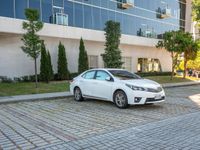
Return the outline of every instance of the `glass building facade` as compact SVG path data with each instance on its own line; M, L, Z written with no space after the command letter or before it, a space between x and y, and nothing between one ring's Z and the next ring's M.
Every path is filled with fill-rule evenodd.
M42 22L49 23L54 23L62 25L66 25L76 27L97 30L103 30L105 26L105 22L109 20L120 22L122 34L142 36L152 38L160 38L165 31L174 30L185 29L185 14L186 4L185 0L132 0L127 2L131 2L132 6L126 9L121 7L121 4L128 1L118 0L0 0L0 16L2 16L21 19L25 19L24 12L24 8L33 8L37 9L40 13L40 18Z

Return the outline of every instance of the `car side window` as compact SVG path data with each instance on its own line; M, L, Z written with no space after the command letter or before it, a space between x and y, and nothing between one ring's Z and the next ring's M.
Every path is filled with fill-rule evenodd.
M97 71L96 78L96 80L106 80L107 77L110 77L110 75L104 71Z
M90 72L86 72L82 77L85 79L93 79L95 74L95 71L88 71Z

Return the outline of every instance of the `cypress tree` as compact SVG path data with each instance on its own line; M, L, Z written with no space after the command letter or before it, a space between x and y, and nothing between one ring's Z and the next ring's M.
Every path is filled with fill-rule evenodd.
M42 41L41 46L41 52L40 67L40 80L43 81L48 82L48 70L47 57L46 48L44 42L45 41Z
M51 56L48 50L47 55L47 59L48 73L48 79L51 80L52 80L54 76L52 64L51 60Z
M116 22L110 20L106 22L106 28L104 29L106 38L105 49L105 53L103 54L102 55L105 67L112 68L121 68L123 63L121 60L121 52L119 48L121 34L120 27L120 23Z
M79 63L78 68L78 72L81 73L89 69L88 59L87 52L86 52L83 39L81 37L80 41L79 52L79 58L78 65Z
M69 79L69 74L67 61L65 49L64 45L60 42L58 48L58 79L63 80Z

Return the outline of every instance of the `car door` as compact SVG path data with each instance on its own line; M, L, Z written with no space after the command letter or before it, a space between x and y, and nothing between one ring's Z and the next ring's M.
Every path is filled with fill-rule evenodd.
M94 84L93 84L96 71L94 70L90 71L89 71L82 75L82 79L80 79L79 84L80 87L82 92L83 96L92 96L92 93L91 88L92 88Z
M112 79L112 78L106 71L102 70L97 70L95 77L95 82L93 87L92 90L93 93L97 98L106 100L110 100L112 92L112 88L114 83L113 80L107 81L108 78Z

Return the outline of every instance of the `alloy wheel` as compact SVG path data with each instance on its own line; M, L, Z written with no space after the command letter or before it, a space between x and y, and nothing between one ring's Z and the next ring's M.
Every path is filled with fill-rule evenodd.
M77 101L82 101L83 99L82 94L80 88L77 87L74 92L74 99Z
M120 108L126 108L128 105L126 94L122 91L117 91L115 94L114 99L116 106Z

